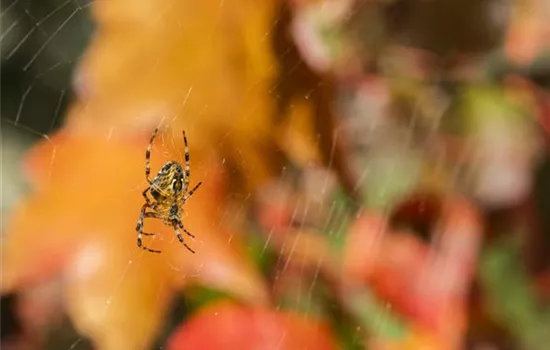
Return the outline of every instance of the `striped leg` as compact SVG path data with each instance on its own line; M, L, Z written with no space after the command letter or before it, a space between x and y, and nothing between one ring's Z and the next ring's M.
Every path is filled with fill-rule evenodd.
M153 133L150 139L150 142L146 150L146 167L145 172L146 178L149 183L153 182L152 181L149 176L150 176L150 157L153 143L158 131L158 128L156 128Z
M184 141L185 153L185 176L184 181L183 192L186 192L189 186L190 178L190 158L188 144L186 136L185 130L182 131Z
M188 198L192 196L197 189L199 188L202 183L203 182L199 182L193 189L186 193L184 197L183 198L183 203L185 203L188 199Z
M180 222L182 221L178 222L178 226L189 236L193 238L195 238L195 236L185 229L185 228L182 222Z
M176 224L173 225L176 232L176 235L178 239L188 250L194 254L195 254L195 251L186 244L182 235L179 231L178 228L178 226L187 234L192 237L195 237L186 230L181 222L178 222L176 227Z
M162 252L158 250L154 250L147 247L142 243L142 236L146 235L147 236L151 236L155 234L151 233L147 233L143 232L143 223L145 218L150 217L154 218L158 218L157 214L152 212L146 213L146 209L148 206L146 203L142 208L138 222L136 228L137 234L137 243L138 247L153 253L160 253Z

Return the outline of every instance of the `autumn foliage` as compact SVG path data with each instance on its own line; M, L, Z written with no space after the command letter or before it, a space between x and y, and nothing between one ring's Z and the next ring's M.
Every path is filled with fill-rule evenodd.
M387 4L375 1L364 9L351 1L209 1L95 0L92 5L97 32L73 78L77 97L67 113L63 127L33 147L20 164L31 190L10 213L2 246L2 293L27 293L53 281L61 281L59 295L43 294L20 305L20 313L32 330L49 326L32 322L33 318L53 319L58 310L31 306L60 302L78 332L100 350L147 349L160 340L168 350L191 349L462 349L475 316L482 314L479 324L507 323L517 310L508 311L502 303L490 308L504 311L475 310L471 302L474 280L490 291L499 280L490 278L501 260L485 265L484 244L490 240L492 213L502 211L517 219L517 208L530 200L533 189L530 174L548 139L548 108L537 105L549 97L537 85L512 79L497 83L482 80L468 64L445 64L462 60L426 50L405 49L386 31L362 43L357 32L347 32L365 15L364 23L390 21L382 14ZM162 251L158 256L137 248L135 229L146 187L145 152L154 127L161 127L151 155L153 174L168 160L183 162L182 128L189 138L192 186L200 180L203 184L184 206L183 223L197 238L185 240L197 253L193 255L179 243L173 230L158 220L146 220L147 245ZM502 43L513 62L530 62L543 44L546 27L533 11L514 17ZM501 229L508 236L535 229L519 219ZM431 81L443 71L456 79L451 93ZM548 267L533 282L539 295L548 294ZM186 306L185 316L176 322L168 321L175 302ZM328 101L342 91L350 92L348 109ZM538 344L545 329L518 337L526 344ZM273 41L281 34L292 46L280 53ZM537 324L547 319L538 314L524 319ZM191 297L190 289L201 288L199 302ZM477 276L479 266L489 266L487 275ZM527 9L543 6L527 0Z

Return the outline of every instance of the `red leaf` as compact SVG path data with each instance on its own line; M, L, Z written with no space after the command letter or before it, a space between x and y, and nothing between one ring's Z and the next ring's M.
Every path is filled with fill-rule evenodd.
M178 329L169 339L167 345L168 350L191 349L218 349L229 350L234 349L245 350L260 349L265 350L274 349L287 350L310 349L321 350L336 349L336 345L325 325L312 318L305 319L299 315L288 312L280 312L263 307L246 307L230 302L225 301L208 306L200 311Z

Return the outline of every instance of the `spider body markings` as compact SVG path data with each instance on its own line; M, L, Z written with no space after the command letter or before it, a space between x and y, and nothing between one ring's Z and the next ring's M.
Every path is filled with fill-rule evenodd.
M137 234L137 246L152 253L161 253L161 251L151 249L142 244L142 236L152 236L154 233L143 232L143 223L145 218L152 218L162 220L164 224L172 227L176 231L176 235L179 241L191 252L196 253L185 242L180 230L189 236L194 238L193 234L186 230L182 222L181 215L183 211L182 207L186 202L200 186L202 182L197 183L192 189L188 191L190 176L190 162L189 151L185 131L183 131L183 136L185 148L185 167L181 164L175 161L167 161L152 180L150 177L150 158L152 146L158 130L158 127L153 133L146 151L146 162L145 173L149 186L141 193L145 199L145 203L142 207L136 228Z

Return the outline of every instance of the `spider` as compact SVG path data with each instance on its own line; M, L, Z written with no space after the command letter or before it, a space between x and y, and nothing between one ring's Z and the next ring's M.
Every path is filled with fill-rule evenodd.
M145 218L153 218L162 220L165 225L172 226L176 232L177 239L191 252L196 253L185 242L179 228L190 237L194 238L194 235L187 231L184 226L181 219L182 207L186 202L200 186L202 182L198 183L188 192L190 173L190 162L189 151L185 131L183 131L183 137L185 148L185 169L181 163L174 161L169 161L164 164L154 179L150 179L150 158L152 146L159 128L155 128L146 151L145 168L145 175L149 185L142 193L146 202L142 207L136 228L137 234L137 246L145 250L154 253L161 253L161 251L148 248L142 242L142 236L152 236L155 234L143 232L143 222ZM152 201L147 195L148 191L152 197Z

